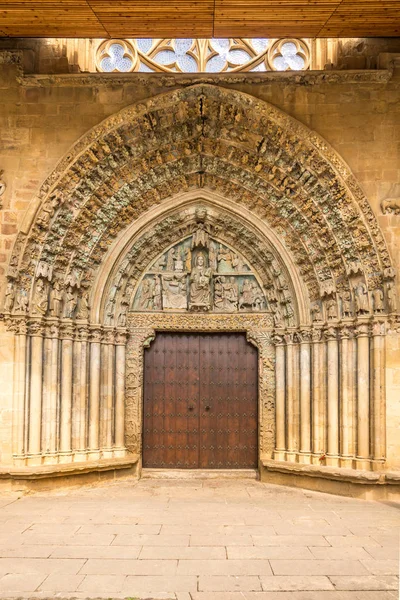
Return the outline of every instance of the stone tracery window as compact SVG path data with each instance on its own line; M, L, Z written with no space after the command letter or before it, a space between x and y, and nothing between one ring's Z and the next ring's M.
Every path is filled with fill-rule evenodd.
M234 38L226 39L217 39L148 39L126 40L106 40L98 46L96 54L96 65L99 72L172 72L195 73L206 72L210 73L248 71L265 71L304 70L310 67L310 47L306 40L290 39L273 40L265 38L245 39Z

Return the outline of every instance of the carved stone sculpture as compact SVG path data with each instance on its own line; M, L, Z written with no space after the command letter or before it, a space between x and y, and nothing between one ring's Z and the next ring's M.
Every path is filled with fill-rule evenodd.
M352 316L351 299L351 295L349 291L345 291L341 296L342 306L342 316L343 318L347 318Z
M384 310L384 295L382 289L378 288L377 288L372 291L373 309L375 313L382 313Z
M214 296L214 305L216 309L228 312L236 312L238 305L238 291L236 281L234 277L229 278L224 276L216 277L215 283Z
M399 215L400 213L400 198L390 198L382 201L381 206L383 214L394 214Z
M154 280L149 278L145 278L142 284L138 307L141 310L150 310L154 308Z
M28 296L26 291L24 287L19 287L18 291L16 295L16 298L14 310L17 313L26 313L28 308Z
M51 290L50 295L50 314L55 317L59 317L61 308L62 299L63 295L60 280L56 279Z
M364 314L369 313L368 291L366 286L364 282L359 282L357 286L354 287L354 291L356 306L356 310L357 314Z
M319 302L315 302L311 305L310 309L312 320L313 321L318 322L323 320L323 318L321 308Z
M255 281L250 281L250 279L246 278L243 283L240 293L239 302L239 309L248 309L261 310L263 301L263 297L262 293Z
M8 282L6 289L4 303L4 311L7 312L11 312L11 311L13 307L15 297L15 293L14 286L12 282Z
M80 299L79 308L76 315L77 319L81 320L85 320L88 319L89 315L89 292L88 290L84 290L82 294Z
M208 311L211 307L211 269L206 267L204 255L201 253L196 256L195 263L190 276L190 288L189 309L192 310Z
M162 304L165 309L187 309L187 294L186 283L187 277L185 272L176 272L171 275L162 275Z
M328 320L337 319L337 303L335 299L330 299L326 304L327 316Z
M33 308L34 312L44 315L47 313L48 305L48 287L41 278L36 281L35 291L33 299Z
M68 287L65 295L64 308L64 315L63 313L64 318L73 319L74 317L77 305L77 295L76 291L74 291L72 287Z
M389 310L391 312L395 312L397 309L397 295L395 286L394 282L388 282L387 287L387 295Z

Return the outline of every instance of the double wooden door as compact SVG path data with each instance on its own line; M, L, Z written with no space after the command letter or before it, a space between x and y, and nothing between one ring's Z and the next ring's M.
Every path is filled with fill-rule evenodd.
M145 350L144 379L143 467L163 468L220 469L253 468L257 466L258 444L257 404L258 390L258 361L257 350L247 342L245 334L237 333L206 334L168 333L157 333L155 341Z

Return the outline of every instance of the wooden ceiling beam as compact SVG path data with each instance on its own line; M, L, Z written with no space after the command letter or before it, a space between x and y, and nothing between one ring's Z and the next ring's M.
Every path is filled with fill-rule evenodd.
M15 37L97 37L101 38L136 37L168 38L175 37L240 37L244 38L259 37L363 37L400 36L400 0L167 0L0 0L0 35Z

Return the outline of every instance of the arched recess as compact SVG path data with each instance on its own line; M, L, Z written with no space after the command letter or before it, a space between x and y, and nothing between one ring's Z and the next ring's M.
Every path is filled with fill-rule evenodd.
M125 455L124 422L125 366L126 327L117 323L128 280L138 278L150 261L146 251L157 253L152 241L155 231L160 245L173 231L177 238L194 224L190 209L199 199L209 207L209 223L233 246L237 245L253 264L280 315L265 328L268 345L274 347L275 383L273 407L276 425L274 458L368 468L385 460L384 420L383 347L386 317L395 310L394 272L383 236L364 195L345 163L319 135L269 104L240 92L202 84L154 97L119 112L92 129L77 142L44 183L16 241L10 262L4 307L7 323L17 333L15 389L14 455L18 464L75 461ZM364 416L357 421L357 436L352 426L356 414ZM112 299L113 310L105 310ZM145 342L146 326L141 333ZM370 367L374 384L370 385Z

